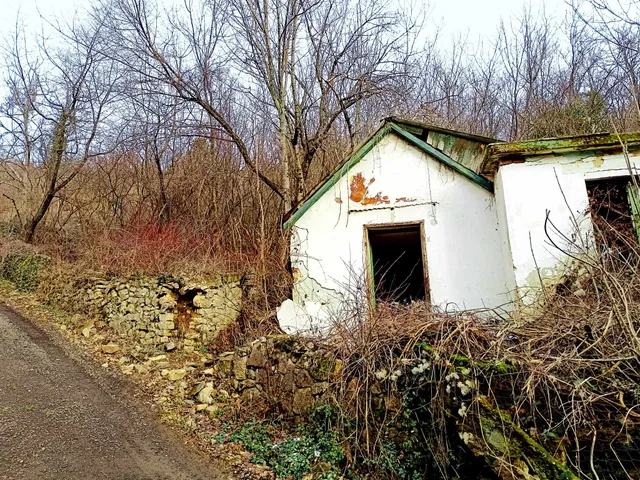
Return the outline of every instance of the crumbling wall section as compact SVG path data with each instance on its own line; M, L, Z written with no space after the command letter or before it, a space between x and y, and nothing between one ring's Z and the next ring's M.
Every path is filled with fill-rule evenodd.
M331 348L309 341L302 341L298 337L286 335L276 335L255 340L249 345L238 347L233 351L221 354L215 368L222 383L226 382L247 404L256 403L266 403L277 408L285 414L303 415L318 405L332 403L335 387L341 376L343 363Z
M167 349L182 348L188 353L213 341L225 330L236 323L241 313L244 294L244 277L240 275L222 275L196 280L185 277L132 275L128 277L108 277L95 274L84 274L77 272L64 273L54 270L41 274L39 292L49 303L68 312L85 314L113 329L118 335L134 339L140 343L151 346L163 346ZM91 332L91 324L86 332Z

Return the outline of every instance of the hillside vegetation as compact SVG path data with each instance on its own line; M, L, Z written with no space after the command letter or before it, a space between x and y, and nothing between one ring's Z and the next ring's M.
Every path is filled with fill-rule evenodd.
M0 273L7 298L44 305L59 326L108 365L135 379L166 415L220 455L243 454L255 467L247 475L287 478L492 479L640 479L640 256L633 231L612 244L613 226L597 218L598 247L588 252L571 252L576 259L559 286L539 291L542 308L509 316L434 312L419 301L407 307L383 305L369 314L363 290L353 291L329 337L303 338L281 336L274 311L291 290L287 236L281 221L387 114L505 140L640 129L640 9L637 3L576 2L567 18L554 18L530 8L508 20L484 43L438 38L425 12L384 1L190 0L168 9L153 0L98 0L72 20L48 21L46 36L21 26L2 48L4 93L0 108ZM234 277L233 325L193 318L218 301L208 280ZM132 297L151 312L167 294L162 313L143 321L131 311ZM209 337L190 331L191 322L209 328ZM112 297L82 301L87 292Z

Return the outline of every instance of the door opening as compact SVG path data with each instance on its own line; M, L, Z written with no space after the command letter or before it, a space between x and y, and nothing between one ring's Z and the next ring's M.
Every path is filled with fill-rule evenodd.
M376 301L387 302L395 302L406 304L415 301L424 301L427 297L427 287L422 228L420 224L416 225L390 226L367 228L369 247L370 277Z

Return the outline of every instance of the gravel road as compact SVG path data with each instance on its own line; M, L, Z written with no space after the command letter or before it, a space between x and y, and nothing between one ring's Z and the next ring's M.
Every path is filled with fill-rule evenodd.
M180 440L177 434L158 423L152 412L133 393L133 388L126 382L113 377L63 340L57 333L46 330L0 305L0 479L22 480L47 479L135 480L230 479L230 475L222 473Z

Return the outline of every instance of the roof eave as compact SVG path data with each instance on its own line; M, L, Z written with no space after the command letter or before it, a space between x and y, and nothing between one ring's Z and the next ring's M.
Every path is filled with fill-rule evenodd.
M313 190L307 195L306 199L302 200L299 205L286 214L283 219L283 226L286 231L289 228L321 197L354 165L356 164L391 131L391 127L389 123L383 122L378 128L357 147L352 155L329 175Z
M531 140L519 142L495 143L487 145L484 158L480 170L484 174L492 174L496 172L502 161L517 159L523 160L529 157L545 155L564 154L576 152L602 151L613 150L622 150L623 143L627 148L640 149L640 132L634 133L615 134L605 133L566 137Z

